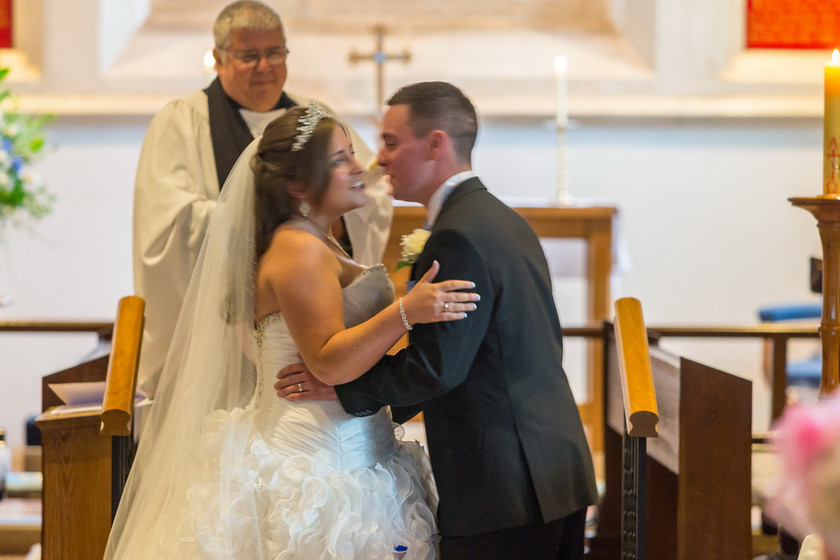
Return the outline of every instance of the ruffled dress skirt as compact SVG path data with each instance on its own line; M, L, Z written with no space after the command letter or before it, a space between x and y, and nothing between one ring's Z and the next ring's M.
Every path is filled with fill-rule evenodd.
M177 521L177 558L226 559L340 559L353 560L434 559L436 494L427 456L419 444L397 442L387 408L368 418L353 418L341 411L338 403L292 404L277 399L278 408L287 408L285 415L305 422L270 420L272 412L250 408L216 412L207 419L199 442L187 468L195 473L195 482L188 488L186 515ZM324 430L325 419L334 429Z

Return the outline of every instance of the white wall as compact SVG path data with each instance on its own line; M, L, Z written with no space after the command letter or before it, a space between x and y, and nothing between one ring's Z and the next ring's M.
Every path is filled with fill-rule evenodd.
M633 296L642 300L647 324L754 324L758 307L766 303L817 298L808 292L808 257L820 248L814 219L787 203L787 197L818 195L821 177L821 123L817 119L759 121L585 120L569 132L569 182L573 196L618 206L620 227L630 258L630 268L623 273L614 297ZM0 293L13 293L15 304L0 309L0 319L112 320L118 298L131 293L130 229L133 176L147 118L85 119L60 119L49 127L49 135L57 147L38 167L58 199L54 213L36 227L35 236L13 230L0 248ZM474 164L491 189L504 198L548 199L554 191L556 151L554 132L537 119L484 121ZM95 346L95 335L36 335L0 333L0 425L6 428L13 446L22 443L24 418L40 410L40 377L71 365ZM758 380L761 348L757 342L669 342L666 346L700 361ZM584 320L581 282L561 278L557 302L564 324L578 324ZM766 388L756 383L755 428L766 427L768 406ZM581 374L572 341L567 367L579 391ZM356 122L364 137L374 138L370 124Z

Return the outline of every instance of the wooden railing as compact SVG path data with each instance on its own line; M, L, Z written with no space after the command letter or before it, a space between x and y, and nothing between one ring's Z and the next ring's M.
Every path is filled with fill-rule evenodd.
M819 338L817 325L799 325L757 324L751 325L702 326L648 326L648 335L655 339L668 338L731 338L758 339L766 341L770 347L770 355L769 372L771 388L771 418L776 419L785 407L787 380L786 366L788 354L788 342L792 339ZM603 333L603 324L588 324L581 326L564 327L563 334L567 337L600 338Z
M644 323L640 301L633 298L622 298L615 302L616 314L614 325L616 336L628 434L638 438L657 437L658 410L653 381L647 333Z
M119 436L129 436L131 432L131 420L134 409L136 378L142 340L145 302L139 296L128 296L120 299L117 315L117 321L114 327L112 348L109 360L103 404L102 420L100 432L104 435Z
M773 420L779 416L785 405L785 392L787 384L786 366L788 353L788 343L790 339L820 338L816 326L785 326L774 324L757 324L752 325L702 326L648 326L648 333L655 338L743 338L760 339L768 342L771 348L769 371L772 390L771 413ZM0 320L0 332L94 332L99 334L100 339L110 340L113 326L112 322L80 321L46 321ZM566 337L579 337L591 339L601 339L603 326L599 323L590 323L585 325L564 327L563 332Z

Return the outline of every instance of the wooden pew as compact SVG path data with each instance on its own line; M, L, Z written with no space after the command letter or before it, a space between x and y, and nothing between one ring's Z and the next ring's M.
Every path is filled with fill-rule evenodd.
M647 533L646 556L657 560L711 558L746 560L751 558L750 506L751 502L750 460L751 448L751 382L693 361L664 352L654 342L650 349L653 376L659 413L659 437L647 443ZM616 559L620 557L622 433L624 428L623 400L620 385L617 345L612 326L606 323L603 331L604 349L604 433L605 491L600 508L596 535L590 541L589 559Z
M110 354L45 377L42 381L42 415L35 421L42 433L43 483L42 559L47 560L88 560L102 557L112 521L133 456L133 443L130 426L133 413L137 365L142 337L144 301L135 295L120 299ZM55 412L50 410L63 403L48 385L58 383L105 381L106 387L102 409Z

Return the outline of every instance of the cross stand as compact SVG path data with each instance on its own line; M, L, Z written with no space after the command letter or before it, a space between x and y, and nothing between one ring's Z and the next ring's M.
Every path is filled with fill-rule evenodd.
M360 54L355 49L350 52L349 57L350 64L356 64L363 61L372 61L376 64L377 78L377 111L380 111L384 103L384 64L388 61L402 61L405 65L411 61L411 53L406 50L399 54L389 54L384 51L384 37L386 30L383 25L378 25L373 29L376 39L376 47L374 52L369 54Z

